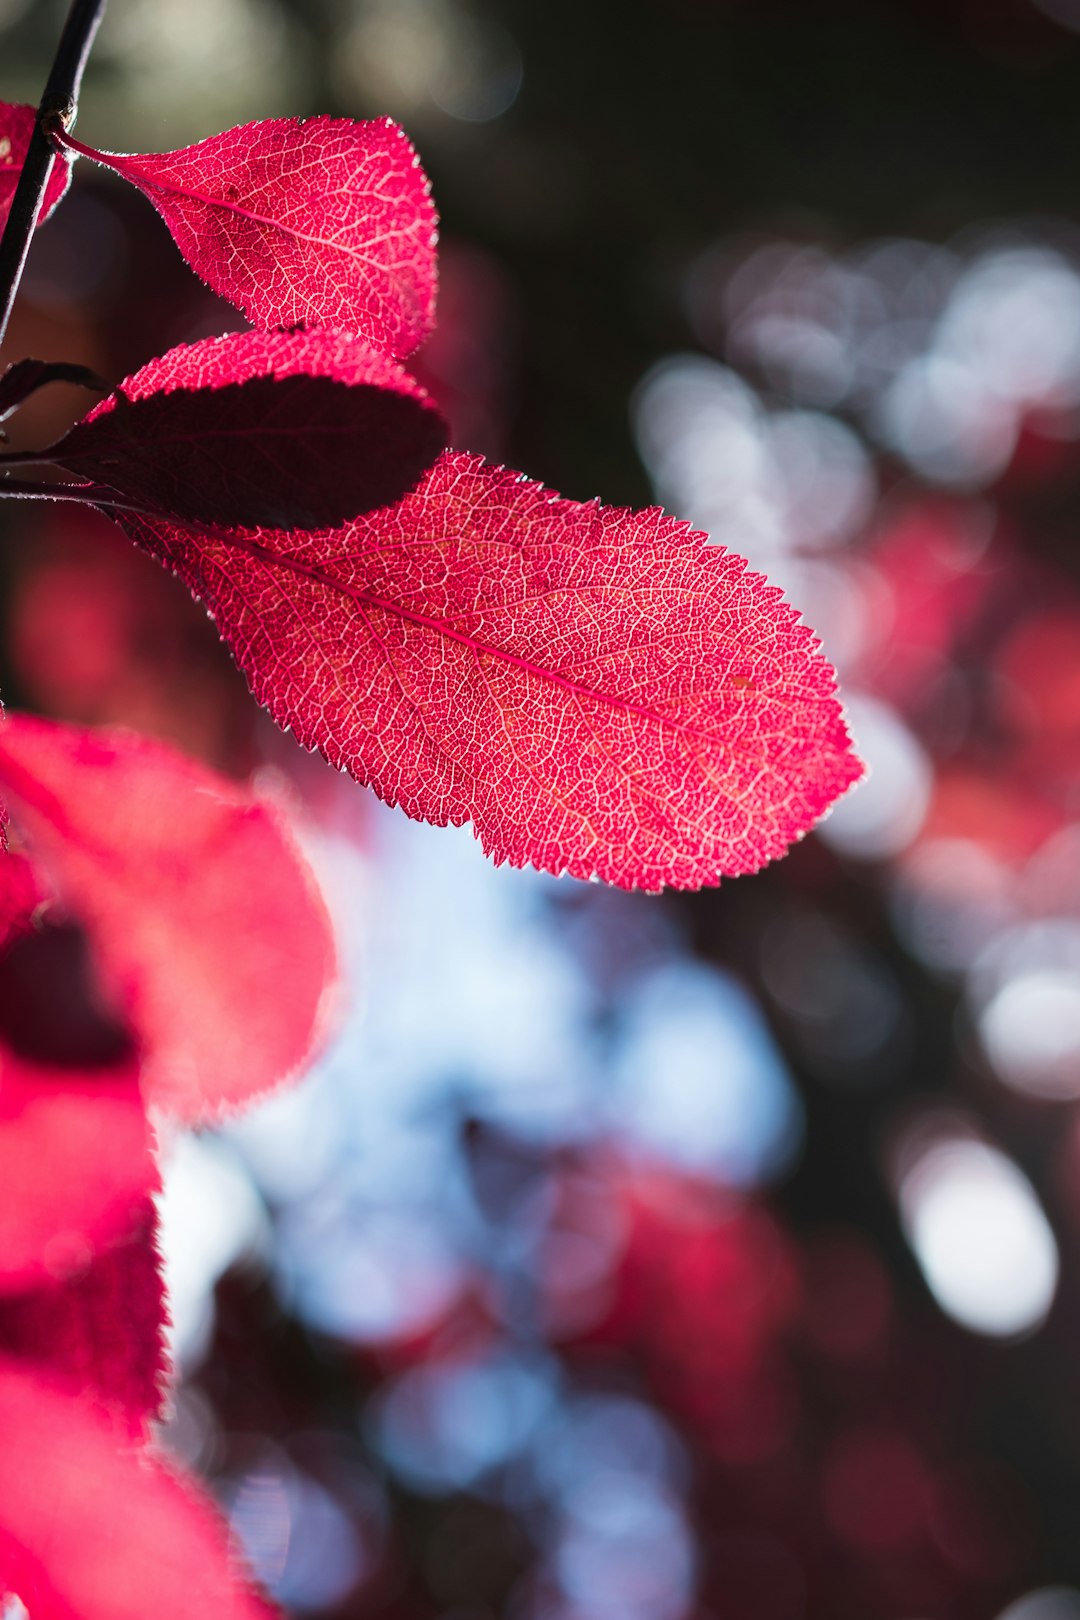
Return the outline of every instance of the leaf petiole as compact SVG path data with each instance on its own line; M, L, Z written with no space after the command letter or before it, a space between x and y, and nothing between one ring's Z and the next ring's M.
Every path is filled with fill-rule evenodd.
M65 500L109 511L125 511L149 517L162 515L124 498L107 486L88 482L75 484L59 481L51 483L38 483L28 480L0 478L0 499L49 500ZM19 462L35 458L19 457Z

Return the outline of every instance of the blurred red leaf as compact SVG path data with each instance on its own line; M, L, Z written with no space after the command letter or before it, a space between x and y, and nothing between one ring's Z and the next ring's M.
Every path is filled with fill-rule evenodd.
M309 871L271 808L161 745L124 732L91 732L12 715L0 733L0 787L36 866L52 881L63 904L87 930L105 990L141 1047L143 1092L148 1101L170 1107L189 1119L208 1118L275 1085L302 1065L322 1027L327 993L335 973L331 929Z
M13 674L35 711L71 722L90 725L120 725L160 739L230 776L247 776L253 764L251 733L258 716L230 658L206 613L103 515L92 507L59 502L42 505L34 546L15 562L7 596L7 647Z
M66 1276L85 1266L94 1250L129 1234L140 1199L158 1183L136 1068L131 1061L96 1073L35 1065L0 1047L0 1184L5 1189L0 1205L0 1295Z
M823 1503L826 1519L841 1539L880 1556L925 1534L931 1482L927 1464L906 1435L892 1430L858 1427L838 1434L829 1445L823 1468Z
M1054 750L1080 738L1080 607L1062 581L1056 582L1059 599L1054 606L1027 614L1008 635L996 658L997 683L995 693L1002 720L1019 736L1045 738Z
M164 1288L155 1244L156 1218L152 1202L147 1197L133 1204L128 1214L129 1237L97 1252L92 1259L77 1257L74 1240L69 1247L70 1275L0 1299L0 1350L5 1356L32 1361L38 1373L52 1372L77 1392L86 1393L134 1439L145 1439L148 1421L159 1415L166 1379ZM100 1130L96 1146L108 1155L112 1152ZM39 1174L50 1161L38 1160ZM53 1253L59 1258L59 1249L54 1239Z
M471 821L486 851L501 861L655 890L666 884L690 888L760 867L805 833L863 769L851 751L831 668L792 608L742 561L654 509L636 513L565 500L517 474L447 453L403 501L342 528L301 536L268 529L201 534L166 522L118 513L128 533L181 576L209 607L259 699L279 723L410 814L440 824Z
M61 1387L9 1363L0 1363L0 1589L19 1596L35 1620L189 1620L196 1615L218 1620L267 1620L274 1611L249 1585L235 1562L221 1516L195 1485L148 1452L121 1446L124 1435L96 1411L89 1399L68 1395Z
M37 118L36 109L27 105L0 103L0 230L6 222ZM70 165L64 157L57 157L53 163L37 222L42 225L64 196L70 181Z
M268 327L306 322L343 326L396 356L410 353L434 323L436 215L425 176L410 141L390 119L361 121L323 117L306 120L282 119L244 125L175 152L137 155L100 153L62 134L63 145L107 166L143 190L167 224L188 264L216 291L238 305L255 324Z
M37 877L30 862L20 853L7 849L2 859L0 889L0 948L30 926L33 915L43 897ZM6 843L6 830L0 827L0 842Z
M867 639L865 674L878 690L905 706L919 700L949 665L958 642L968 632L1007 570L1007 557L1000 546L992 549L983 514L962 502L926 498L910 502L893 515L870 554L878 583L884 588L874 606L875 620L885 631Z
M1037 790L1041 784L1020 772L1013 776L1005 765L992 770L982 764L961 759L950 762L936 774L932 801L919 838L922 845L938 840L963 840L979 845L989 854L1008 865L1020 865L1029 860L1062 826L1062 814Z
M317 328L309 332L233 334L175 348L132 375L51 448L35 455L158 511L215 523L308 528L335 524L395 500L413 486L446 444L446 425L424 391L392 360L343 333Z
M42 922L7 942L0 956L0 1183L5 1191L0 1206L0 1297L77 1278L100 1250L128 1241L142 1226L141 1208L158 1183L132 1042L102 1001L85 936L77 928ZM22 858L0 856L0 871ZM0 1319L0 1348L8 1340Z

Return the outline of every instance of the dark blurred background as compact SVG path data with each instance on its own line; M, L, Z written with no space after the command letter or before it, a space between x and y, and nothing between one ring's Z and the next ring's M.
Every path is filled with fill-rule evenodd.
M441 323L417 365L452 417L455 439L581 498L665 503L779 581L825 641L873 778L774 869L697 896L648 899L488 867L468 835L412 826L298 751L257 714L201 610L103 521L64 511L3 513L4 700L70 719L135 724L288 798L335 913L354 988L339 1038L304 1084L216 1134L172 1139L164 1205L179 1377L167 1443L210 1478L257 1573L292 1612L333 1620L1076 1620L1080 1613L1080 27L1080 0L474 0L111 0L82 101L79 136L113 149L166 150L253 117L322 112L396 116L419 145L444 221ZM35 244L6 355L79 360L118 378L167 346L239 323L189 275L146 201L80 162L71 196ZM0 95L36 102L63 14L46 0L0 0ZM38 396L11 426L21 442L47 443L85 404L61 388Z

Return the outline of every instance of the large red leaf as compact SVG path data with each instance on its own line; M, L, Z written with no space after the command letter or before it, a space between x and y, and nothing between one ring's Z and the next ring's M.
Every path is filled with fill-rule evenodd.
M860 773L834 692L834 673L782 595L736 557L656 510L635 513L565 500L519 476L463 455L446 454L403 501L338 530L302 535L267 530L206 533L118 513L129 533L179 574L208 605L256 693L278 721L412 815L441 824L471 821L486 850L501 860L649 889L693 887L760 867L801 836Z
M155 1239L156 1217L152 1202L146 1197L129 1211L130 1237L102 1249L63 1280L50 1280L15 1295L0 1297L0 1355L33 1363L39 1373L49 1372L75 1392L86 1394L135 1440L147 1437L149 1421L160 1415L167 1373L164 1289ZM46 1180L54 1171L47 1159L38 1163L39 1175Z
M0 790L39 870L50 877L63 904L87 930L110 1002L141 1046L141 1082L146 1097L191 1119L207 1118L274 1085L302 1065L321 1029L327 993L335 971L330 926L308 870L279 819L268 806L164 746L124 732L94 732L11 715L0 731Z
M446 444L446 425L423 389L392 360L346 334L325 328L302 332L245 332L176 347L129 377L54 446L29 458L51 461L85 479L105 483L129 499L153 509L216 523L308 528L331 525L396 499L414 485Z
M204 1494L150 1453L120 1445L124 1436L86 1401L11 1363L0 1362L0 1589L19 1596L35 1620L270 1620L271 1606L250 1588L231 1551L225 1523Z
M427 180L412 146L399 127L386 118L368 122L318 116L305 121L282 119L244 125L175 152L137 155L100 153L61 133L59 139L69 149L103 163L142 189L163 217L188 264L216 291L238 305L255 324L269 327L307 322L344 326L400 357L412 351L434 325L436 217Z
M37 117L36 109L28 105L0 103L0 231L6 222ZM63 197L70 182L70 165L64 157L57 157L53 162L37 221L41 225Z

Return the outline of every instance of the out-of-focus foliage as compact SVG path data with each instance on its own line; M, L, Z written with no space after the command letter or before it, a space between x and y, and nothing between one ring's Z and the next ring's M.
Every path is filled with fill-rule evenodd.
M298 1614L610 1620L1077 1620L1080 1585L1074 1506L1080 1467L1080 1115L1080 185L1080 7L1067 0L834 0L549 0L112 0L79 122L102 146L166 150L250 117L323 112L400 117L422 150L445 222L440 327L417 361L463 444L520 465L576 498L659 499L752 558L802 605L840 670L872 779L781 865L694 899L653 901L486 867L467 836L398 824L263 726L197 607L98 518L5 513L4 694L68 719L125 722L175 739L218 766L290 781L353 964L354 1007L337 1046L302 1089L219 1135L177 1139L163 1205L181 1379L169 1441L208 1475L263 1581ZM147 204L81 171L71 198L36 242L10 350L82 362L115 379L166 347L237 324L227 307L194 286ZM60 8L6 0L5 96L35 100ZM24 442L54 439L83 402L53 389L11 424Z

